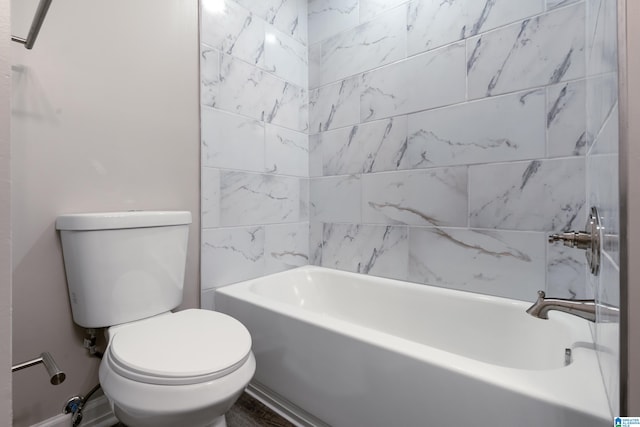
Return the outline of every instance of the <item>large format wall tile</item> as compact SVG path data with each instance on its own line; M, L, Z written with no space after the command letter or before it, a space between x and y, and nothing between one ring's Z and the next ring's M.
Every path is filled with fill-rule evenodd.
M400 226L383 226L339 224L324 224L322 266L360 273L406 280L407 273L408 243L407 228Z
M366 173L399 169L400 162L406 149L407 131L407 119L405 115L391 119L381 120L344 128L319 134L319 144L321 144L322 158L323 175L335 175L361 173Z
M273 273L309 264L309 222L300 222L302 223L271 225L265 226L265 248L264 253L266 274Z
M402 59L406 58L406 23L407 15L405 7L400 7L370 22L358 26L350 30L331 37L322 43L320 73L320 84L326 84Z
M217 50L201 45L200 72L200 98L201 105L214 107L218 93L220 81L220 54Z
M201 288L205 290L257 277L264 274L265 267L264 250L264 244L265 234L264 227L257 226L250 227L206 229L202 230L202 239Z
M580 3L573 6L556 10L479 36L467 39L468 95L473 99L579 78L585 75L584 44L584 4Z
M413 169L433 166L456 165L526 159L544 157L545 153L545 95L544 90L536 90L443 108L410 115L408 119L408 142L401 164L404 169Z
M307 37L306 18L307 12L306 5L306 1L300 0L234 0L250 9L257 16L264 20L289 36L294 38L300 42L306 44Z
M303 88L308 88L308 70L307 47L299 42L292 39L283 33L274 29L266 31L265 40L264 56L265 68L279 77Z
M226 54L234 56L254 65L263 66L264 60L265 22L260 19L256 19L249 11L230 0L203 0L201 42Z
M309 173L308 162L309 151L308 136L307 134L276 126L267 124L265 127L265 156L266 170L271 173L275 173L303 177L308 177ZM247 151L246 156L253 155Z
M580 80L547 87L547 114L546 123L548 135L548 156L555 157L585 154L585 147L587 143L586 124L586 85L585 80Z
M548 245L547 252L547 279L546 292L548 297L553 298L586 299L593 298L593 294L587 291L585 284L587 280L587 270L585 252L574 248L570 248L558 243Z
M300 221L300 182L298 178L265 174L259 174L230 171L222 171L220 178L220 226L229 226L296 222Z
M467 226L467 167L453 167L422 170L367 174L362 176L362 189L363 223L396 224L451 226Z
M610 0L589 0L587 3L586 14L586 58L588 75L592 76L609 72L615 72L617 69L617 2Z
M311 44L332 36L340 32L357 25L359 21L358 10L358 0L309 0L308 5L308 17L309 43Z
M471 166L469 170L469 199L470 223L471 227L549 231L557 232L582 227L585 216L585 186L584 157L574 159L538 160L523 162Z
M219 226L220 222L220 170L207 167L202 167L201 172L201 224L202 228L210 228Z
M360 121L368 121L447 105L463 101L465 97L465 48L464 43L458 43L371 71L362 76L362 92L360 104Z
M361 222L361 181L359 177L354 175L322 178L315 178L310 180L310 217L312 221L327 222L344 222L357 223Z
M309 101L310 129L312 133L325 131L336 128L355 124L360 121L360 82L358 77L353 77L334 84L321 87L310 91Z
M263 124L259 121L203 106L201 110L202 130L202 164L205 166L261 172L265 171L264 159L265 155L265 147L264 138L265 130Z
M215 106L226 111L233 112L251 117L255 119L301 131L306 130L306 121L302 117L302 124L300 114L306 102L305 90L299 87L281 80L266 72L228 55L222 55L220 66L220 83Z
M545 235L540 233L438 228L412 228L409 232L409 281L524 300L536 300L536 291L544 288L545 278Z
M473 36L485 31L535 15L544 11L544 0L451 0L447 1L433 0L415 0L410 3L408 18L408 54L411 55L436 48L449 43Z

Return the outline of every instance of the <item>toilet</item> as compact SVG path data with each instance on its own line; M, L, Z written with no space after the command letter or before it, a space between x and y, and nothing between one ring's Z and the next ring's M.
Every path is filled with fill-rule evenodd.
M55 226L60 232L70 300L74 322L84 328L106 328L107 345L99 370L100 383L117 418L128 427L187 427L226 427L224 414L229 410L252 378L255 371L255 358L251 351L251 335L240 322L225 314L207 310L194 309L172 312L182 301L183 282L185 273L190 212L176 211L134 211L120 212L60 215Z

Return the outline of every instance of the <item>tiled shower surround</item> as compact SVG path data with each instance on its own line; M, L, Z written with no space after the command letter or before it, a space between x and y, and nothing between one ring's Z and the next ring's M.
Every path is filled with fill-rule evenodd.
M548 233L583 228L589 205L601 205L608 231L617 232L617 124L615 0L296 0L202 0L202 273L203 307L213 306L213 288L300 265L309 264L532 301L540 288L550 295L573 298L590 297L616 304L618 284L617 243L607 243L601 276L587 275L583 252L546 243ZM593 333L605 349L600 361L613 412L617 409L617 323L597 323Z
M584 254L546 245L547 233L583 227L585 218L586 90L585 37L586 3L539 0L446 1L309 1L310 125L310 178L311 262L335 268L533 301L539 288L555 296L578 297L585 295Z

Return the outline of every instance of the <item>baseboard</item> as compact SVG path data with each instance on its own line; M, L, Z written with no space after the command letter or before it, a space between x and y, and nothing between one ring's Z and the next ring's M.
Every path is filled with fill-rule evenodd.
M298 427L330 427L329 425L290 402L289 401L258 382L252 381L248 386L246 390L249 395L256 399L293 424Z
M110 405L107 399L103 394L100 394L89 400L83 410L83 419L79 427L111 427L119 422L113 413ZM71 414L61 414L54 417L50 418L32 426L33 427L69 427L71 424Z

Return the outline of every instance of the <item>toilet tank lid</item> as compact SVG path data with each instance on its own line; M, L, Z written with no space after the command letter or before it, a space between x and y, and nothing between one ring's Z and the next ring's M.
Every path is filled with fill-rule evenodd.
M183 225L189 225L192 221L191 213L188 211L127 211L123 212L82 213L76 214L66 214L58 216L56 222L56 229L61 230L75 230L77 231L138 228Z

